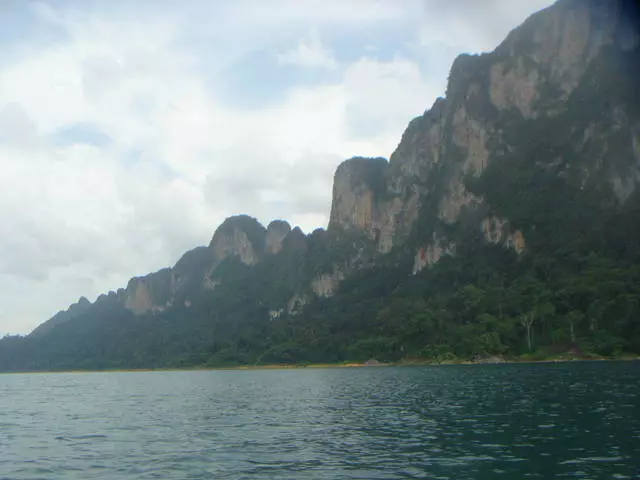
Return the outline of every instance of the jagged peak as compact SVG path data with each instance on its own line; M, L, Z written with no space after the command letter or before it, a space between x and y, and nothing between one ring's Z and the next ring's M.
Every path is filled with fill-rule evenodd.
M275 219L270 222L267 227L267 231L279 228L286 229L291 232L291 225L285 220L279 219Z
M77 305L84 305L82 306L90 305L91 303L85 296L81 296L76 304Z
M279 252L282 248L284 239L291 231L291 227L289 223L283 220L274 220L268 224L265 240L265 250L269 253L274 254Z
M248 265L258 263L265 250L265 243L267 230L257 219L248 215L237 215L228 218L221 224L215 232L209 245L209 247L213 252L215 259L222 260L230 256L238 256L242 262Z
M354 156L340 163L335 172L334 176L338 176L347 170L367 170L379 168L383 168L388 165L388 160L383 157L372 157Z
M567 39L582 40L574 29L577 25L585 33L591 32L595 27L602 33L613 35L621 30L637 30L638 12L638 4L633 0L559 0L529 16L523 23L511 30L504 40L497 46L494 52L500 54L514 55L520 53L534 53L538 49L547 45L552 44L557 47Z
M213 243L217 236L228 234L236 230L248 232L266 232L265 227L254 217L244 214L227 217L215 231L211 242Z
M354 157L341 163L336 170L334 177L331 211L328 230L369 230L374 216L373 208L375 201L379 194L386 190L386 184L385 177L389 164L387 159L380 157L371 158L361 157Z

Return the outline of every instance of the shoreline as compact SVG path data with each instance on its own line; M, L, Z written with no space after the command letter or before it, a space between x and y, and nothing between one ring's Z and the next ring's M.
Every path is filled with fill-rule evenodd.
M209 371L233 371L315 369L342 368L364 368L397 367L440 366L461 365L495 365L528 364L554 364L580 362L640 361L640 356L624 356L619 358L601 357L568 357L535 359L501 358L494 361L487 361L487 359L475 360L446 360L442 361L426 360L407 360L389 363L366 364L367 362L295 364L240 365L212 367L206 366L176 367L159 368L105 369L69 370L43 370L4 372L0 372L0 374L47 374L80 373L127 373L160 372L186 372Z

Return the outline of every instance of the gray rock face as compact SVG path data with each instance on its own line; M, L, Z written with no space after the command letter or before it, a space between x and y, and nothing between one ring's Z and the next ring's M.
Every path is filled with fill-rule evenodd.
M335 268L331 273L326 273L318 276L311 281L311 288L315 295L326 298L332 296L337 289L340 283L345 277L344 273L339 269Z
M244 215L240 215L228 218L216 231L209 246L213 253L215 259L219 261L232 256L238 256L241 262L247 265L253 265L259 262L264 252L266 232L265 228L254 218Z
M614 3L562 0L556 4L534 15L512 32L496 50L488 54L459 56L452 66L446 97L438 99L430 110L410 123L388 165L379 176L384 180L373 189L369 185L367 168L360 162L357 167L346 162L336 171L330 228L360 230L376 241L379 252L387 252L407 239L420 216L427 216L430 227L416 233L424 238L424 244L416 253L415 272L452 250L446 240L433 238L438 225L455 225L464 213L484 208L486 202L469 191L466 179L479 177L493 159L514 149L519 139L505 137L505 127L516 123L557 118L581 107L573 92L587 88L608 56L638 47L640 40L637 27L621 15ZM629 112L629 105L610 103L602 117L596 116L583 132L583 139L565 139L575 155L594 157L594 162L584 166L583 175L585 185L595 178L607 178L618 199L623 203L634 192L640 179L640 121ZM488 242L502 244L519 252L523 251L525 242L523 232L517 229L507 232L492 219L482 219L478 226L484 233ZM510 220L502 218L499 223L507 225ZM621 163L617 157L621 155L627 159Z
M288 222L281 220L274 220L268 225L266 235L266 241L265 250L271 254L277 254L282 248L282 243L284 239L291 231L291 227Z
M383 158L370 159L358 157L343 162L337 169L334 177L333 192L333 198L330 217L329 230L357 231L366 233L370 238L375 238L379 221L382 213L379 209L386 185L385 180L385 173L389 163Z
M125 290L124 307L136 314L140 314L148 312L158 313L163 311L168 307L172 305L173 297L175 293L175 284L173 274L171 269L167 268L143 277L135 277L130 280Z

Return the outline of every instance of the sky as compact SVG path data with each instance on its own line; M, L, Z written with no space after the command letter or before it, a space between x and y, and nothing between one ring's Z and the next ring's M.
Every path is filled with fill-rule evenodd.
M445 90L449 67L457 54L490 51L515 27L532 13L553 3L547 0L293 0L181 0L58 0L54 1L4 0L0 2L0 335L25 333L85 295L92 302L99 294L125 286L129 278L173 265L186 250L208 243L217 226L229 215L247 213L267 224L274 218L284 219L308 232L327 225L334 169L347 157L390 156L408 122L428 109Z

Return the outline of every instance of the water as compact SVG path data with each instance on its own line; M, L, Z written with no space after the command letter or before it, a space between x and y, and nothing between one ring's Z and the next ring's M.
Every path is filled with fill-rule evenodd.
M0 375L0 479L125 479L129 478L304 479L545 479L640 479L640 362L591 362L555 365L523 365L174 372L33 374Z

